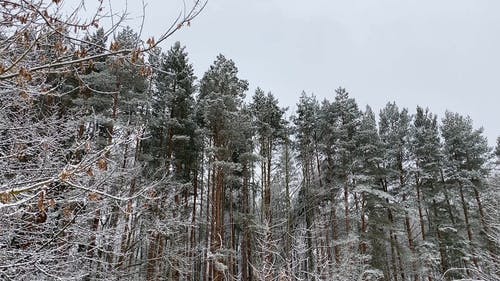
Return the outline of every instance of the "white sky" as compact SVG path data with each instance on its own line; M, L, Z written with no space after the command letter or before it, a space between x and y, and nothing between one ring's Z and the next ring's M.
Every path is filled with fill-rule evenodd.
M401 107L407 107L413 114L416 105L427 106L442 118L446 109L471 116L476 127L483 126L492 146L500 131L500 0L314 0L309 1L289 0L209 0L205 10L192 22L191 27L181 29L162 46L166 51L176 40L185 45L198 77L202 76L219 53L234 60L240 71L240 77L249 81L251 90L246 95L251 97L257 86L271 92L279 99L282 106L294 107L302 90L316 95L320 101L324 98L334 99L334 90L340 86L346 88L362 109L368 104L377 112L389 101L394 101ZM143 35L159 35L164 28L168 27L183 1L148 0ZM143 11L139 0L129 0L130 17L139 17ZM123 9L122 1L113 1L115 10ZM140 18L128 22L136 29Z

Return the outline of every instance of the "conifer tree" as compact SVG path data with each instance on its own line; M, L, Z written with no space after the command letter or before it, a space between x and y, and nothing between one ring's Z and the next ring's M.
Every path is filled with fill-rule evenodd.
M308 96L303 92L297 105L296 116L292 118L295 126L295 134L298 150L298 158L301 163L302 175L302 179L297 206L295 208L295 220L303 216L305 219L305 237L307 257L305 259L305 263L301 266L303 272L309 272L303 277L309 278L314 274L315 266L315 261L313 243L313 226L314 214L317 206L313 199L315 198L314 194L319 191L318 173L319 169L318 161L319 157L318 144L318 136L319 130L318 123L319 103L314 95Z
M382 176L380 166L383 159L383 154L382 143L378 134L378 130L375 115L370 106L367 105L365 110L362 114L359 127L359 130L356 136L357 158L359 157L359 161L356 162L356 172L362 175L358 181L359 186L358 190L368 189L367 191L369 194L371 188L375 188L379 185L378 180Z
M189 241L195 243L195 237L194 225L189 226L190 215L192 222L196 220L198 185L197 163L199 147L196 123L194 117L194 94L195 90L193 68L189 62L187 53L180 43L176 42L165 55L158 50L152 53L150 60L156 68L150 86L150 111L147 118L149 136L143 144L143 160L146 164L146 174L152 179L165 179L169 188L157 189L157 194L164 198L173 198L173 204L166 205L166 200L160 200L156 203L162 206L152 215L162 217L162 209L168 209L172 214L172 218L182 222L182 226L176 228L175 240L168 249L162 245L166 237L160 234L165 231L159 228L151 234L151 246L149 252L150 261L148 268L148 276L154 276L157 266L161 266L155 259L167 252L174 252L178 254L170 262L173 273L171 278L178 279L181 275L186 274L187 269L181 269L181 264L187 264L187 260L192 249L187 250L181 241ZM194 197L192 205L188 204L192 193Z
M359 248L360 254L365 255L369 254L371 257L370 265L375 270L374 274L383 275L387 280L389 275L387 259L385 230L384 228L387 224L386 220L385 200L386 196L382 189L380 182L383 178L384 174L381 165L383 160L384 152L383 145L378 134L378 130L375 115L368 105L362 115L358 133L356 134L357 159L359 159L356 164L357 184L355 191L361 195L360 202L361 207L360 214L360 243Z
M351 229L351 219L349 199L352 187L355 183L354 176L353 164L355 160L356 140L355 138L358 131L361 114L354 99L349 97L349 93L343 88L339 88L335 91L336 93L335 101L333 104L334 117L336 117L336 125L332 134L336 135L336 145L338 156L337 173L344 190L344 202L345 228L346 236L349 236Z
M454 267L468 267L472 265L467 261L471 261L475 267L479 267L479 261L475 249L482 240L479 236L480 232L475 230L482 229L487 233L487 229L485 229L485 213L482 205L481 194L486 186L483 180L488 173L486 164L490 156L490 150L487 144L487 139L482 135L483 129L473 129L472 120L468 117L464 117L456 113L446 112L445 116L442 121L441 130L444 141L444 152L445 156L443 176L448 188L454 190L454 193L459 195L458 201L460 202L461 206L463 222L463 228L465 228L465 239L467 247L462 247L462 251L466 253L465 258L459 258L453 256L455 262ZM478 213L474 214L473 209L470 205L471 198L475 201ZM476 214L479 218L479 223L473 219ZM454 239L454 243L458 243L458 239Z
M270 230L273 223L273 217L271 203L273 201L272 194L277 192L271 190L271 181L273 177L272 171L273 169L273 156L279 141L284 139L284 121L283 117L284 111L278 107L278 101L270 92L266 95L263 90L257 88L253 97L253 101L250 105L251 112L253 116L253 125L257 134L258 152L261 158L260 164L260 168L262 200L262 222L266 229L262 243L265 245L263 252L267 252L264 258L264 271L272 272L271 266L274 259L271 248L269 249L272 244L272 234ZM271 275L269 272L264 275Z
M414 164L413 177L413 184L415 188L418 217L421 241L418 246L418 252L420 255L420 262L422 269L427 275L429 280L432 280L433 272L444 272L447 268L447 262L446 247L443 240L442 230L444 225L452 225L453 220L450 220L451 212L447 193L440 179L443 157L438 125L437 116L429 112L429 109L424 109L418 106L414 117L414 121L411 127L411 159ZM432 263L434 257L438 252L439 248L440 265ZM436 210L447 210L445 213Z
M241 108L244 94L248 87L248 83L237 76L238 70L233 61L226 58L222 55L218 55L212 67L204 74L200 84L200 93L198 99L198 114L201 127L205 129L210 148L213 152L210 169L212 174L210 190L211 203L211 218L210 256L211 254L209 273L213 280L219 281L223 279L224 273L228 269L227 257L224 253L226 242L226 227L224 223L225 213L225 196L227 188L227 177L231 174L232 151L230 145L232 141L233 130L239 126L235 122Z
M175 177L186 182L190 180L196 158L196 136L195 138L196 124L194 118L194 105L195 107L194 95L195 87L194 82L196 78L193 73L193 68L188 59L185 47L181 47L180 43L176 42L172 48L165 54L161 54L158 64L151 96L152 101L151 106L152 111L149 120L152 137L149 144L149 148L158 147L155 156L166 161L165 163L172 167L167 169L174 170Z
M284 111L278 107L278 102L270 92L266 96L263 90L257 88L251 105L252 113L254 117L254 125L258 134L258 141L260 149L259 153L262 158L261 167L263 198L263 215L268 224L270 224L272 220L271 209L270 202L271 204L271 182L272 158L274 150L279 138L283 138L284 122L283 117Z
M400 111L395 103L389 103L380 111L379 132L380 136L385 148L384 162L385 176L382 181L383 191L393 195L395 199L399 199L409 205L407 201L409 188L407 184L408 176L408 170L406 166L408 158L408 145L410 117L406 108ZM398 274L404 281L407 272L402 269L411 264L408 264L408 258L403 256L403 249L400 244L398 235L395 233L399 232L398 225L398 211L394 206L395 201L387 199L388 207L387 212L388 220L391 226L389 229L389 234L391 245L391 254L393 273L393 278L397 278ZM407 211L405 209L404 221L408 244L411 254L414 254L414 236L411 227ZM413 258L410 255L409 259Z

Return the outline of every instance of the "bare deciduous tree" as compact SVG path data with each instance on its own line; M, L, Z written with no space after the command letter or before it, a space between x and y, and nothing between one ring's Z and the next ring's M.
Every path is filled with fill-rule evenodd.
M131 124L127 116L118 121L118 112L126 112L117 95L125 85L116 83L117 91L109 92L94 88L82 77L93 71L96 63L115 65L119 62L125 71L138 70L144 78L150 73L143 59L145 53L153 49L195 18L204 8L206 0L184 1L184 7L162 34L151 35L146 42L138 41L129 46L120 46L120 40L99 44L89 39L101 28L101 22L112 17L112 25L106 27L104 38L126 23L126 14L113 14L110 2L99 1L97 7L89 13L83 0L75 9L67 10L65 0L0 0L0 227L2 231L0 238L0 280L132 279L144 276L146 257L136 253L150 246L139 238L148 232L136 219L148 213L147 208L136 212L135 208L155 199L158 183L169 185L168 177L146 182L140 180L141 166L138 160L144 135L144 124ZM76 106L78 98L88 99L89 95L111 95L115 105L113 117L115 126L104 126L93 106Z

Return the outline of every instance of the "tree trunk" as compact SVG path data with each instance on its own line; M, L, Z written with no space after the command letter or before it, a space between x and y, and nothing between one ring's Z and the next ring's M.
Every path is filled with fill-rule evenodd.
M472 185L475 196L476 201L477 203L480 216L480 219L484 229L485 233L488 233L488 226L485 220L485 215L484 211L480 197L479 191L475 185Z
M241 268L242 280L247 280L251 281L252 279L250 260L251 239L250 238L250 228L248 216L250 215L249 197L248 174L248 168L246 164L244 164L243 168L243 172L242 201L242 207L244 216L243 225L243 239L241 239L242 259L241 264Z
M362 255L366 254L368 247L367 243L365 240L365 236L367 232L368 225L366 221L366 216L365 212L366 212L365 192L361 193L361 223L360 244L359 248L360 252Z
M346 236L348 237L350 233L350 221L349 202L349 186L347 178L347 176L345 176L344 185L344 197L345 217L345 222Z
M212 276L213 269L212 267L212 263L209 258L210 245L211 243L210 239L214 230L213 220L212 219L210 209L212 203L213 205L213 190L214 174L215 174L213 166L212 168L213 162L211 157L208 164L207 179L206 214L206 219L207 229L205 235L204 269L203 272L203 280L209 280Z
M287 138L285 144L285 186L286 206L287 222L287 226L285 236L285 259L287 264L286 273L288 277L290 275L291 265L291 259L290 255L291 247L291 238L290 240L292 226L291 217L290 186L289 188L290 182L290 170L289 163L290 159L289 150L289 143Z
M436 230L439 247L441 262L441 269L443 274L447 271L449 267L446 253L446 249L441 234L440 227L439 223L436 223ZM433 207L434 217L437 221L438 219L438 215L437 204L435 200L433 200Z
M150 241L147 259L146 279L149 280L154 280L156 275L156 271L157 251L157 247L158 241L160 234L155 232L153 232L150 236Z
M422 206L422 200L421 187L417 178L416 182L417 196L417 201L419 217L419 221L421 234L422 240L426 240L425 226L423 213Z
M223 247L225 239L224 234L224 173L223 168L219 166L220 167L216 167L216 172L214 185L213 200L213 206L212 210L214 230L212 234L212 241L211 250L213 254L219 252ZM212 279L215 281L222 281L224 277L224 273L221 267L225 262L221 259L216 257L214 261L212 262L214 278Z
M412 259L416 257L416 253L415 248L412 231L410 219L407 211L405 209L405 224L407 235L408 244L410 251L412 255ZM412 264L414 279L415 281L419 281L419 276L417 272L417 266L415 261L413 261ZM403 196L403 202L407 201L406 200L406 196L404 194Z
M232 187L230 187L229 208L230 208L229 212L230 230L230 248L229 261L228 263L229 277L234 279L237 274L237 262L235 257L236 247L236 236L235 227L233 202Z
M196 211L198 192L198 174L196 169L193 176L193 198L192 215L192 219L190 229L190 233L189 238L190 236L189 251L189 260L192 262L191 269L187 277L188 280L195 279L197 278L191 276L196 276L197 268L197 264L196 255L195 250L196 252L196 245L197 241L196 236L196 221L197 211Z
M332 197L332 213L331 211L332 219L332 232L334 245L334 251L335 261L338 266L340 263L340 247L338 244L339 237L338 230L339 226L338 225L338 220L336 210L335 199L333 194Z
M469 243L473 244L473 236L472 229L470 224L467 203L465 199L463 188L463 184L459 181L459 188L461 201L464 214L464 217ZM471 253L473 257L473 262L476 267L478 267L478 263L477 258L474 254L475 253Z

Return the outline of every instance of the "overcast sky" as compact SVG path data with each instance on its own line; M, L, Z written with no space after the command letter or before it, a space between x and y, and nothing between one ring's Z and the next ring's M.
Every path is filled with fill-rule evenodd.
M363 110L368 103L377 113L388 101L394 101L401 107L407 107L413 114L416 105L427 106L441 118L446 110L472 116L475 127L483 126L491 146L500 132L500 0L350 0L346 1L324 0L303 1L295 0L209 0L205 10L192 22L191 27L179 30L162 48L166 49L177 40L186 45L197 76L201 77L220 52L234 61L240 70L240 77L249 81L251 90L246 94L250 97L257 86L271 92L279 99L282 106L289 106L293 109L301 92L313 93L320 99L334 99L334 90L340 86L346 88ZM158 34L171 23L173 15L179 8L174 1L150 0L146 9L145 35ZM128 4L132 16L140 15L140 11L135 0Z

